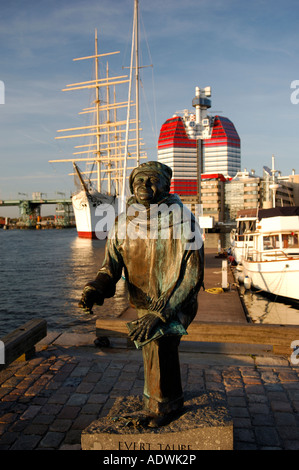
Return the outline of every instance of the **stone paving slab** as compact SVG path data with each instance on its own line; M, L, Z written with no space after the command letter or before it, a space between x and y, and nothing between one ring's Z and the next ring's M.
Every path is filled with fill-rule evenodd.
M117 398L134 394L142 394L143 386L143 365L140 351L119 348L97 349L89 339L77 338L79 346L68 341L63 345L62 336L49 335L48 340L38 345L36 357L26 362L16 361L0 372L0 450L81 450L81 433L88 425L108 413ZM267 354L255 355L240 355L185 352L180 353L183 388L187 393L196 390L221 392L225 394L228 405L233 421L235 450L299 449L299 394L298 365L291 364L290 357Z

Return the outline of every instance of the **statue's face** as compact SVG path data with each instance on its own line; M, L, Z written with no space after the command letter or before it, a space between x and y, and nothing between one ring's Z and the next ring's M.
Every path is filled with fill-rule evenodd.
M139 172L135 177L133 181L133 192L135 196L138 203L143 204L147 206L154 203L157 203L162 196L165 192L166 188L166 184L163 177L156 172Z

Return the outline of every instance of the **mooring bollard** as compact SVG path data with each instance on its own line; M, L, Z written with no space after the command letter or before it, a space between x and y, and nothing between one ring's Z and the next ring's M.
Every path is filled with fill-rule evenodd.
M228 285L228 276L227 269L228 265L227 260L223 260L222 263L222 287L223 289L227 289Z

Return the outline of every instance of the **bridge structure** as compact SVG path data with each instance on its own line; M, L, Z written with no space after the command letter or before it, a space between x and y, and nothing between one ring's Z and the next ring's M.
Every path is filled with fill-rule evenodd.
M55 224L59 226L70 226L73 218L72 203L71 198L42 198L42 193L34 193L40 196L35 196L30 199L24 199L0 200L0 207L17 206L19 207L19 223L23 226L29 228L37 226L41 219L41 205L56 205L56 217Z

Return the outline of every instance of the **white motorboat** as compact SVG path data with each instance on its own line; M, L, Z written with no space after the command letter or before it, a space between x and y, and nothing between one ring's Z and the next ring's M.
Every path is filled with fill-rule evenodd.
M256 231L244 233L244 254L242 261L244 279L254 288L277 296L299 301L299 290L298 286L299 276L299 207L279 207L259 212L259 219L256 223Z

